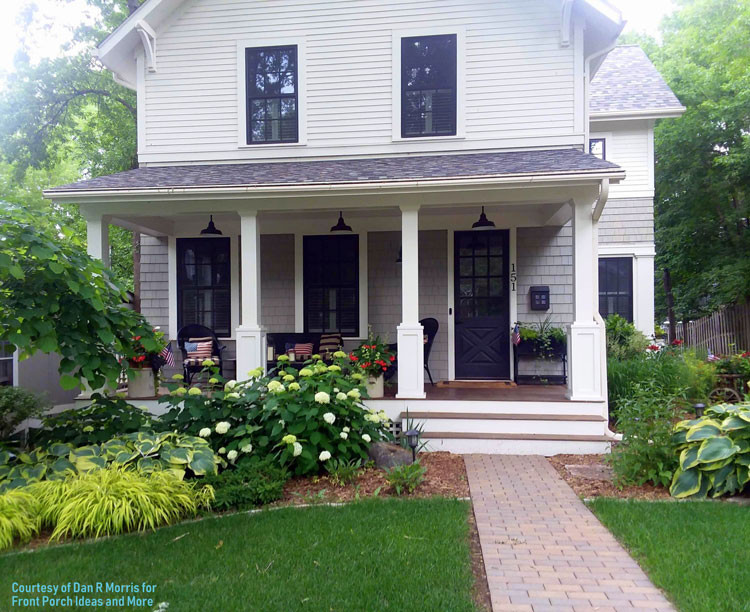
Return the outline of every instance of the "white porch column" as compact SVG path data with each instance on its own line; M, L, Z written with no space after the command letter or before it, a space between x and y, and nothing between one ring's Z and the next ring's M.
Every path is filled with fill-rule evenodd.
M419 205L402 205L401 209L402 215L402 323L397 327L398 355L398 385L397 398L424 398L424 355L423 328L419 322L419 266L418 243L418 215Z
M634 321L635 327L649 337L653 337L655 328L654 313L654 254L650 253L646 255L634 255L634 266L633 287L634 291L633 300Z
M249 371L259 367L265 369L265 336L260 325L260 301L261 297L260 276L260 235L257 211L240 212L241 250L240 254L241 266L241 320L236 332L236 379L247 380Z
M86 215L87 235L87 253L93 258L100 259L106 267L110 267L109 232L109 217L102 215Z
M596 316L598 309L598 244L596 227L592 214L594 199L582 198L574 202L573 211L573 260L574 268L573 281L574 321L570 328L568 344L568 362L569 368L568 397L573 400L601 401L605 399L604 394L606 387L603 383L604 368L607 364L602 358L604 347L604 330L600 324L601 318Z

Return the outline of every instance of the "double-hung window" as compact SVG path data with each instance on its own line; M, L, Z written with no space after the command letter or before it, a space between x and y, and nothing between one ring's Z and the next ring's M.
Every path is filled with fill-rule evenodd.
M401 38L401 138L439 136L457 135L457 35L453 34L407 37Z
M7 342L0 342L0 386L14 386L14 355L15 347L11 344Z
M589 140L589 153L597 157L602 160L606 160L606 140L603 138L593 138Z
M203 325L211 329L220 337L229 337L231 333L230 239L225 237L214 238L177 238L177 266L178 327L193 324Z
M296 45L245 49L245 61L247 104L247 144L295 143L299 141L298 49Z
M359 335L359 237L355 234L341 236L305 236L303 241L304 257L304 327L306 332L322 333L327 332L340 332L342 336L355 337Z
M633 259L629 257L615 258L599 258L599 311L602 317L606 318L613 314L618 314L630 322L633 322Z

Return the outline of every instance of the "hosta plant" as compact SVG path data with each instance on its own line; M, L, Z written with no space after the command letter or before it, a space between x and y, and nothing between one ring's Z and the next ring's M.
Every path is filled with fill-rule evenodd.
M46 448L39 448L12 458L8 452L0 452L0 492L21 487L44 480L62 480L70 476L113 465L145 473L166 470L181 479L187 473L198 476L214 473L221 462L204 439L173 433L161 433L137 432L112 439L100 445L96 444L78 447L69 444L55 443Z
M200 508L210 508L214 495L212 487L181 480L168 471L145 474L118 466L111 467L79 474L62 480L38 482L27 488L37 501L42 524L53 529L50 540L58 540L64 537L97 537L156 528L196 514Z
M676 471L670 490L671 494L677 498L695 497L700 498L708 496L714 497L741 492L750 480L750 401L735 405L719 405L708 408L702 418L679 422L674 429L673 441L679 454L680 468Z
M238 465L253 455L264 457L271 455L283 466L296 474L318 473L329 459L349 461L358 458L367 459L367 450L371 443L387 437L388 418L384 413L367 409L362 402L364 374L355 371L344 352L334 352L334 363L326 364L316 354L298 370L290 366L285 355L280 356L277 367L267 376L259 370L251 372L249 380L243 382L223 381L209 364L209 385L208 389L186 388L180 380L170 384L170 396L165 400L173 407L163 418L164 426L205 438L230 466Z
M33 495L26 491L18 489L0 494L0 550L10 548L14 542L24 543L28 541L39 532L40 523L37 511L37 503Z
M117 436L153 428L153 420L146 408L133 406L120 397L109 398L95 393L90 405L82 408L66 410L42 419L43 428L35 432L33 440L36 445L44 446L59 442L72 444L76 446L94 443L103 443Z

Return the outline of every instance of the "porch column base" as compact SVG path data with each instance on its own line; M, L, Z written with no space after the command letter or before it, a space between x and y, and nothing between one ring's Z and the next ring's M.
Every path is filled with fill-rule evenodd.
M568 360L569 370L567 398L571 400L578 401L604 401L604 388L602 382L602 357L604 334L602 327L593 322L591 323L574 323L570 326L568 341Z
M248 372L257 368L261 368L265 373L266 367L266 336L264 331L261 327L239 326L236 331L236 379L240 381L249 379Z
M423 326L418 323L412 324L403 323L397 327L398 356L398 388L396 398L413 399L422 399L426 397L424 389L424 355Z

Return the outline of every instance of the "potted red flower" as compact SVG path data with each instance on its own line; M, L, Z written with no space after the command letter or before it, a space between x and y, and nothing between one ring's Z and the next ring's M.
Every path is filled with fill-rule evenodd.
M365 375L366 386L369 397L373 399L382 398L384 394L384 375L392 365L395 360L395 355L383 341L377 336L370 334L366 343L362 344L350 354L350 359L355 369Z
M165 334L154 327L155 338L150 338L144 343L142 336L132 337L132 354L126 358L128 366L128 397L133 399L153 397L157 395L157 381L156 374L163 363L159 355L166 346Z

